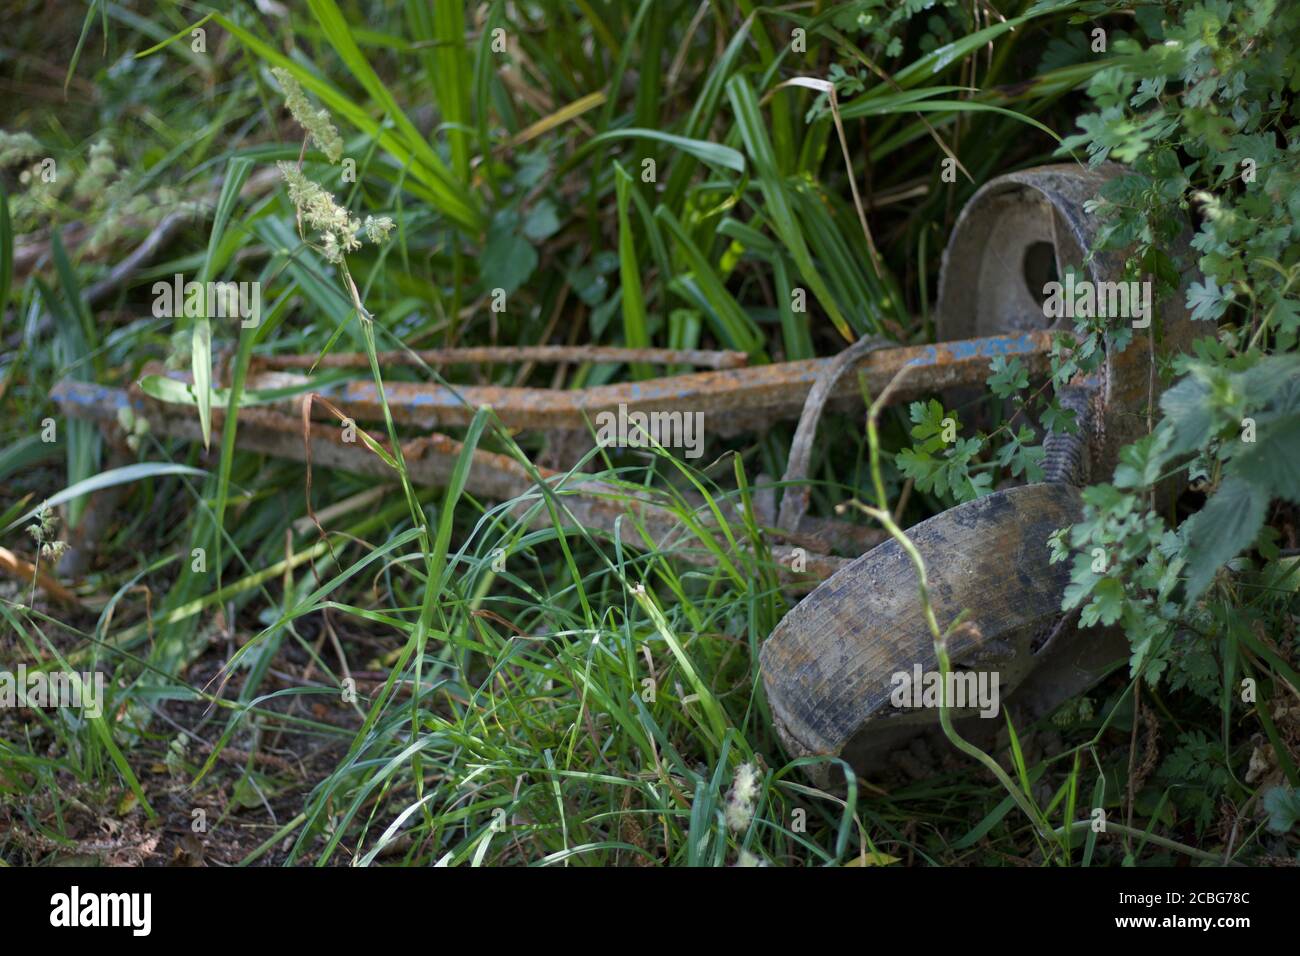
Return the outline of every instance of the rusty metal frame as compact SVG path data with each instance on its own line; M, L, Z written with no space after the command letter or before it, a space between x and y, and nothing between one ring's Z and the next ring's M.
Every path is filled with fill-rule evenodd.
M490 406L505 428L588 433L593 418L602 411L706 413L711 434L730 435L798 416L815 382L835 360L820 359L752 367L726 367L739 361L730 353L664 352L658 359L723 366L714 370L576 390L386 382L383 395L396 422L419 428L468 424L480 406ZM467 486L471 494L499 500L529 499L539 493L538 480L549 484L576 525L620 535L626 544L644 546L640 525L654 542L689 560L711 564L708 552L681 546L681 516L651 501L646 494L580 474L538 467L531 471L508 455L475 449ZM1020 356L1035 375L1046 372L1053 337L1047 332L1029 332L930 345L889 348L865 354L850 371L861 371L868 392L877 394L905 367L915 369L897 388L897 401L948 388L982 384L994 356ZM240 408L237 441L241 449L333 467L375 477L392 477L389 467L362 445L344 442L340 428L315 428L304 437L299 397L274 404ZM804 555L806 574L782 573L786 584L810 586L834 573L849 560L830 553L838 549L861 555L882 539L878 531L834 520L802 517L795 527L776 530L774 514L755 515L773 536L772 555L787 569L797 547ZM137 385L128 390L68 380L58 383L51 396L70 415L99 421L105 429L115 429L119 408L129 408L158 434L194 441L202 437L191 407L161 402L144 394ZM450 436L434 433L401 444L409 478L418 485L444 485L466 449ZM374 381L355 380L321 386L319 394L359 422L383 420L383 407ZM251 372L247 386L251 390L307 380L284 371ZM831 403L848 404L859 394L858 375L845 374L831 392ZM505 356L492 350L453 350L426 357L446 361L486 360ZM629 361L647 358L645 350L603 349L600 359ZM341 355L329 364L339 367L359 364L363 356ZM534 354L530 359L568 360L567 351ZM259 361L260 369L277 364L300 368L306 361ZM214 425L224 421L224 410L213 409ZM186 373L168 372L175 380L188 381ZM706 525L714 521L706 508L700 512ZM540 513L535 522L545 524L550 517Z

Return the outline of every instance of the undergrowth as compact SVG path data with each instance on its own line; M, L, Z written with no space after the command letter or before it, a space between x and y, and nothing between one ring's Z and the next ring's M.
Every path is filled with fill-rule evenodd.
M748 0L395 4L317 0L294 6L95 3L84 8L18 2L2 61L24 98L6 98L0 131L1 524L6 552L49 575L95 511L85 490L120 481L70 604L57 602L26 569L0 596L0 662L108 673L103 717L61 710L0 711L0 860L340 864L1143 864L1296 861L1300 716L1296 613L1300 430L1297 54L1300 9L1280 3L878 2L759 7ZM859 778L843 760L785 756L757 673L759 648L795 600L754 516L785 466L793 422L718 444L703 461L599 448L560 465L604 481L621 501L648 494L681 524L677 538L600 532L565 517L570 484L548 481L507 502L476 498L465 472L473 449L497 451L527 470L556 451L483 409L455 433L467 451L443 488L415 483L399 444L417 433L385 413L361 433L387 471L378 480L240 451L230 410L323 392L347 374L319 365L271 396L245 387L257 359L359 352L379 396L406 381L574 388L662 374L648 363L388 365L380 351L464 345L586 344L739 350L754 364L832 354L863 335L929 343L940 255L963 203L992 176L1049 161L1127 164L1096 202L1104 252L1122 253L1129 277L1154 276L1159 305L1185 294L1199 333L1190 353L1152 372L1167 387L1143 438L1085 493L1085 520L1052 539L1072 573L1064 604L1087 627L1121 626L1132 656L1101 684L1031 727L1009 723L996 774L954 749L916 780ZM944 395L883 412L872 448L859 411L824 421L810 484L814 514L863 497L897 530L1010 482L1041 479L1045 430L1070 426L1052 391L1136 334L1126 323L1087 318L1060 342L1046 383L1013 359L995 361L983 396L952 408ZM139 380L198 424L198 442L163 437L126 415L127 454L49 400L60 379L124 387ZM149 290L175 276L260 283L258 322L158 313ZM112 269L162 227L167 240L127 279ZM166 367L189 372L194 388L167 384Z

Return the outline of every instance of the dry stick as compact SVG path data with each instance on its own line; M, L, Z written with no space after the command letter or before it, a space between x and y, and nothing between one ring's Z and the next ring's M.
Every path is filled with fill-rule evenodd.
M1122 824L1108 823L1106 832L1115 831L1124 835L1126 840L1135 837L1168 849L1185 854L1193 858L1217 864L1222 864L1222 860L1216 855L1150 832L1145 832ZM1092 820L1082 820L1048 831L1052 836L1061 837L1068 831L1086 830L1092 826ZM1234 861L1228 865L1242 865Z
M94 305L114 289L124 285L171 239L186 220L203 216L215 205L216 193L211 193L193 202L189 209L172 211L162 218L142 242L102 279L87 288L84 295L87 304ZM20 276L32 267L34 263L48 254L50 244L46 241L27 243L15 250L15 270ZM260 195L278 179L278 173L270 170L252 175L241 189L240 196L246 198ZM75 245L69 228L62 233L70 250ZM214 183L219 187L223 176Z
M1141 677L1134 684L1134 699L1133 722L1131 733L1127 780L1126 817L1126 826L1131 827L1134 805L1134 769L1136 752L1138 727L1140 722L1141 710L1140 692L1141 688ZM1126 834L1125 839L1125 852L1131 852L1131 846Z
M832 28L827 28L827 32L843 46L847 52L861 62L879 78L890 86L894 92L900 93L904 92L891 75L885 71L863 54L840 33ZM925 116L924 112L916 111L916 117L925 127L934 141L945 154L954 161L956 167L964 173L972 184L977 181Z
M332 618L328 612L331 609L325 609L327 613L323 616L324 628L328 635L339 662L344 678L352 679L351 671L341 641L333 624Z
M1249 811L1251 807L1265 790L1261 785L1246 801L1234 815L1233 826L1229 836L1221 863L1225 866L1232 865L1238 865L1232 858L1241 821Z
M670 66L664 86L664 99L670 98L690 49L690 45L695 33L700 25L710 6L709 0L702 0L688 25L676 55Z
M788 86L798 86L816 90L827 95L833 120L842 149L854 204L876 274L883 276L883 266L865 217L864 208L853 171L847 139L840 114L837 93L834 83L827 80L808 77L795 77L775 86L765 99L770 98L776 91Z
M929 185L923 181L914 185L904 184L893 188L875 192L865 201L865 207L874 210L881 209L911 199L922 197L929 193Z
M854 174L847 139L840 114L836 89L832 83L830 88L829 102L845 162L850 188L861 227L872 259L872 263L878 277L884 277L884 271L880 256L875 244L866 219L863 205Z
M191 216L189 212L175 211L166 215L140 244L102 279L90 286L83 295L87 305L94 305L114 290L128 283L140 267L150 261L161 246L168 242Z
M383 484L370 488L319 510L317 516L322 522L329 521L366 507L384 498L392 490L392 485ZM300 535L305 534L314 526L310 518L305 517L296 520L292 525L293 532Z
M123 595L139 592L143 594L145 610L146 640L152 652L154 637L152 606L152 591L148 585L141 583L126 589ZM102 621L102 633L107 635L111 629L119 603L110 601L104 610Z
M902 516L906 507L909 502L914 482L913 478L909 477L904 484L900 491L898 500L893 511L893 515L896 522L901 521Z
M80 599L48 574L6 548L0 547L0 571L7 574L24 583L33 582L53 598L68 606L79 608L83 605Z

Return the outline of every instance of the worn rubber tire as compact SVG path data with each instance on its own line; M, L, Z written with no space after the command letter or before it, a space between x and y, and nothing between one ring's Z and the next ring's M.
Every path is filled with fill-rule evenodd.
M779 733L792 755L839 755L864 732L900 741L938 721L938 710L899 710L891 705L892 676L920 664L925 673L939 670L932 638L926 622L915 568L900 544L891 539L868 552L821 584L782 620L761 650L762 676ZM907 532L927 565L931 604L943 632L965 611L968 624L953 635L948 649L953 664L998 671L1000 695L1010 694L1034 666L1036 654L1061 618L1060 605L1069 574L1068 563L1050 564L1048 538L1053 531L1080 519L1079 491L1065 484L1045 483L1011 488L965 503L922 522Z

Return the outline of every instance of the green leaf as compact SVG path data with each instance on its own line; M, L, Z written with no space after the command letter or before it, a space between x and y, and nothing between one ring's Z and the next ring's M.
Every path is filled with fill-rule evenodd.
M1268 829L1275 833L1286 834L1300 821L1300 794L1286 786L1277 785L1265 792L1263 799L1263 807L1269 813Z
M988 387L1000 398L1008 398L1029 386L1029 374L1018 357L1013 357L1009 360L1004 356L994 356L990 366L993 373L988 380Z
M909 433L919 442L918 449L930 453L946 447L949 443L943 438L945 430L951 426L950 431L955 436L960 430L960 424L955 413L945 413L944 406L937 400L931 399L927 402L914 402L909 405L909 415L914 424Z
M102 472L75 484L52 496L10 523L3 531L7 532L31 519L41 508L52 508L108 487L139 480L172 475L205 476L207 472L187 466L169 463L147 462L134 464Z
M242 390L238 404L241 408L278 402L315 390L350 377L349 370L339 369L292 384L274 388ZM193 406L199 404L193 385L164 375L146 375L138 382L142 392L158 401ZM229 405L231 388L214 388L210 390L212 407L225 409Z
M1186 601L1192 602L1205 591L1217 570L1252 543L1263 524L1269 499L1266 488L1234 474L1224 480L1217 491L1200 511L1185 521L1185 531L1189 554L1187 570Z
M1162 394L1160 404L1162 410L1174 427L1174 439L1168 450L1171 457L1185 454L1195 449L1204 447L1211 435L1214 427L1214 414L1210 399L1210 385L1194 375L1188 375Z
M0 451L0 481L4 481L12 475L40 463L53 460L59 457L61 452L57 443L44 442L40 434L29 434L17 439Z
M349 98L305 68L302 64L285 56L224 15L215 13L213 19L261 60L289 71L331 111L345 118L388 152L399 167L409 169L410 176L405 182L406 188L467 230L478 234L485 225L485 218L479 205L477 194L466 190L455 181L449 170L401 110L360 53L337 6L329 0L312 0L313 9L323 20L322 25L335 50L372 95L382 104L393 122L392 126L375 119L367 109Z
M611 140L629 138L643 138L662 142L675 147L712 166L745 174L746 168L744 156L737 150L723 145L661 132L653 129L627 128L602 133L590 139L587 145L595 145Z
M1063 407L1054 400L1047 404L1040 416L1040 422L1047 431L1058 434L1076 434L1078 430L1077 416L1073 410Z
M205 449L210 446L212 388L211 383L212 356L211 327L209 319L204 315L195 320L191 335L191 364L200 423L200 428Z
M525 217L522 228L523 234L532 242L539 243L551 237L561 228L561 223L558 217L555 204L548 199L542 199L534 205Z
M203 265L199 273L198 281L205 283L212 278L218 268L217 255L225 230L235 206L239 199L240 192L253 166L253 159L245 157L235 157L229 162L215 209L212 228Z
M632 178L617 161L615 167L617 209L619 226L619 246L621 298L625 346L633 348L647 348L650 343L647 325L645 305L640 275L640 265L636 255L629 212L629 194L632 188ZM631 369L634 379L645 379L652 376L653 370L644 363L635 363Z
M744 76L736 75L727 82L726 88L745 147L754 163L757 179L765 200L764 211L775 231L792 256L801 275L811 288L837 330L846 341L853 342L856 338L834 297L813 260L797 221L784 179L779 173L775 155L759 110L757 98ZM879 323L877 318L873 323L877 332Z
M1247 450L1239 454L1230 466L1230 473L1244 476L1267 491L1273 497L1284 498L1294 503L1300 503L1300 414L1292 414L1279 421L1271 421L1260 425L1255 443L1245 446Z
M62 293L62 301L55 297L39 278L35 279L37 288L56 321L56 355L67 376L82 381L90 381L94 378L92 365L95 354L94 328L84 307L81 289L64 247L59 230L51 232L51 250ZM75 418L67 422L66 435L67 481L73 485L92 476L99 467L99 450L98 429L89 421ZM79 522L86 502L78 498L68 508L68 526L75 527Z
M926 87L921 89L895 92L884 92L891 89L885 85L878 85L862 96L841 104L840 115L843 120L855 119L885 111L891 111L895 107L917 102L932 97L954 93L966 93L979 92L974 87L951 85ZM840 89L842 97L846 90Z
M701 292L700 304L707 307L716 319L718 326L715 331L728 348L753 353L762 348L762 337L753 321L737 302L719 277L717 272L696 246L686 231L667 208L660 206L655 213L656 219L665 224L673 235L685 256L694 280Z
M485 286L489 288L503 288L507 294L513 293L531 276L538 263L538 256L534 246L501 219L497 219L489 230L487 240L482 252L480 275Z
M104 0L91 0L74 50L69 62L63 87L63 91L66 98L69 85L78 65L91 25L94 20L96 11L103 5Z
M0 319L5 310L12 281L13 268L14 234L9 211L8 195L2 182L0 182Z
M1100 579L1092 589L1092 600L1084 609L1080 618L1085 626L1091 626L1099 622L1106 626L1112 625L1119 619L1124 607L1125 591L1122 582L1115 578L1106 577Z
M923 100L886 107L874 107L868 103L856 113L860 115L885 114L913 112L940 112L944 113L985 112L994 113L1012 118L1031 126L1046 134L1056 141L1061 142L1060 137L1051 129L1042 123L1022 113L1002 107L974 101L958 100Z
M68 331L77 335L79 339L78 347L88 354L93 352L97 347L96 330L84 301L82 290L61 238L61 231L57 229L51 233L51 253L56 269L64 302L69 312L71 321L68 327ZM83 364L83 371L88 371Z
M252 166L252 159L237 156L229 164L215 210L214 219L204 262L198 276L198 282L206 287L216 268L216 257L225 228ZM211 326L206 314L197 319L192 331L191 348L192 373L197 397L201 433L205 449L210 446L212 392L211 388L212 360ZM205 311L211 309L213 304L205 301Z
M466 129L471 119L470 100L470 74L465 39L465 4L449 2L437 2L432 4L408 4L408 9L433 7L433 35L437 42L430 56L435 64L434 74L438 108L447 129L455 173L461 182L469 183L470 157L469 144Z
M894 74L892 86L886 87L882 84L882 89L908 89L925 78L937 74L949 66L965 58L969 53L986 45L1004 33L1013 30L1033 17L1050 11L1036 9L1026 15L1002 21L993 25L966 35L921 57L905 68Z
M934 474L941 467L941 463L928 453L911 448L904 448L899 451L895 458L896 465L904 477L913 479L922 491L928 491L932 487Z
M1216 320L1224 314L1232 298L1230 291L1220 287L1214 276L1208 276L1204 284L1194 281L1190 284L1186 297L1186 306L1191 309L1191 318L1195 320L1210 321Z
M1122 448L1119 453L1119 461L1114 474L1114 485L1120 488L1141 489L1153 485L1160 477L1168 457L1167 449L1173 437L1173 429L1162 423L1157 429L1133 444Z

